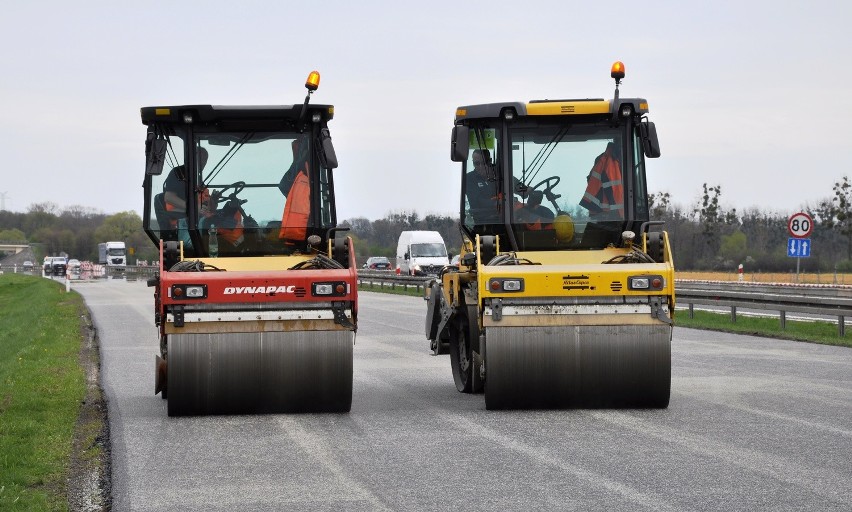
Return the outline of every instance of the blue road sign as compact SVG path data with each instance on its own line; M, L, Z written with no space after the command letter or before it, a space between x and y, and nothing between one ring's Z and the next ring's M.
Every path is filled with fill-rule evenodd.
M809 257L811 252L811 239L788 238L787 255L790 257L795 257L800 258L805 257Z

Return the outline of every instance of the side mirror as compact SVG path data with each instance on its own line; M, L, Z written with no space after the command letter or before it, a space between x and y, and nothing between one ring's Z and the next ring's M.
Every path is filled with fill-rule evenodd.
M168 143L166 139L159 139L153 138L149 133L149 137L146 141L146 147L145 151L146 155L146 175L161 175L165 161L165 157Z
M322 148L323 165L328 169L334 169L338 167L338 163L336 155L328 128L323 128L320 133L320 137Z
M451 142L451 161L456 162L464 162L468 159L469 139L469 130L468 126L458 125L453 127Z
M404 255L404 259L407 260L411 259L410 258L410 253L408 252L407 251Z
M660 148L656 130L653 122L643 122L639 124L640 134L643 146L643 151L646 157L651 158L657 158L661 156Z

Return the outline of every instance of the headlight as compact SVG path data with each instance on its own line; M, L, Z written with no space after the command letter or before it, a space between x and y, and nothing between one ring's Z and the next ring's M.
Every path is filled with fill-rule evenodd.
M312 283L312 296L323 296L342 297L347 295L349 291L349 287L347 283L343 281L338 281L334 282L330 282Z
M204 288L201 286L188 286L186 289L186 298L200 298L204 296Z
M207 297L207 285L190 285L180 284L171 286L171 297L175 299L202 299Z
M317 284L315 286L314 293L317 295L331 295L333 288L332 284Z
M489 289L493 292L520 292L524 291L524 280L521 278L493 278L489 280Z
M661 275L649 275L647 276L633 276L628 278L628 289L633 290L648 290L657 291L662 290L665 286L665 281Z
M520 291L522 286L521 280L504 280L503 283L503 291Z
M649 278L631 278L631 288L636 289L649 289Z

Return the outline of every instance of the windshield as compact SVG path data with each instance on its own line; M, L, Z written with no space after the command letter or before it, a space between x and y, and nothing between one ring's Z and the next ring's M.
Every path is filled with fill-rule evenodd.
M123 256L125 253L125 249L121 248L110 248L107 253L111 256Z
M420 243L420 244L411 244L411 257L447 257L447 253L444 244L438 243Z
M634 151L626 161L623 156L624 148L640 148L634 137L625 142L625 126L612 127L610 123L578 123L567 117L536 119L527 117L507 126L508 139L504 144L502 130L495 119L472 127L464 187L464 226L473 234L505 234L505 218L509 220L519 250L582 248L601 248L611 243L619 243L622 231L629 225L624 222L632 211L636 221L647 220L647 208L644 196L644 165L641 151ZM636 187L637 204L626 208L626 184L632 180ZM633 177L628 177L624 166L632 161Z
M184 251L193 256L211 255L210 240L215 240L213 253L220 256L236 256L278 254L291 254L297 247L304 248L306 238L313 233L324 236L334 221L331 195L330 172L321 166L312 149L310 134L293 132L210 132L196 131L190 147L195 148L195 172L186 173L184 149L188 135L177 125L170 136L165 168L161 176L152 176L150 230L164 240L180 240L184 242Z

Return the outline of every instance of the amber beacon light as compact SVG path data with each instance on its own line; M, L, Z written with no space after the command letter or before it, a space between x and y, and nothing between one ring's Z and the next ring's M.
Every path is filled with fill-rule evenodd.
M305 86L309 91L313 91L317 90L320 82L320 75L318 71L312 71L308 76L306 81Z
M622 61L617 61L612 64L611 71L611 77L619 81L625 77L625 67Z

